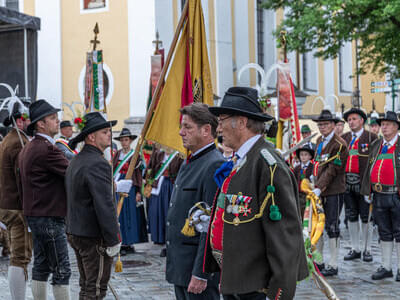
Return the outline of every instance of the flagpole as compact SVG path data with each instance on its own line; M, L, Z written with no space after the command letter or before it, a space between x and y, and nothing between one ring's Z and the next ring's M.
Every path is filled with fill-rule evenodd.
M191 1L186 1L172 41L169 51L158 82L153 96L151 104L146 115L145 121L135 149L135 151L126 174L126 179L131 179L139 156L139 152L144 142L144 137L146 134L149 127L150 123L161 89L164 82L167 71L177 44L180 33L183 27L184 23L188 16L189 2ZM122 195L118 203L117 212L119 217L122 206L124 197Z

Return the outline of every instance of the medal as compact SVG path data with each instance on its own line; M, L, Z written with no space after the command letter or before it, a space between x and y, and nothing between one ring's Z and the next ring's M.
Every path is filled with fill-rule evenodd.
M232 213L232 205L228 205L226 210L228 214L229 213Z
M233 224L236 226L238 226L240 222L240 220L237 215L233 220Z
M239 213L239 209L237 205L236 205L232 207L232 210L233 214L238 214Z

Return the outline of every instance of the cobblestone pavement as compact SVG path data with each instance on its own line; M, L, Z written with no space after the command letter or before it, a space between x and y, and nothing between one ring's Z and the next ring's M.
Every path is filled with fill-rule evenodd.
M117 292L120 299L144 299L165 300L174 299L173 286L165 282L165 259L158 256L162 247L148 243L135 246L137 253L121 257L125 267L122 273L112 273L111 284ZM339 259L339 273L337 277L328 280L340 299L355 299L359 300L370 299L400 299L400 283L391 278L376 282L370 279L371 273L379 267L380 259L376 232L374 232L373 245L372 249L375 260L371 263L366 263L359 260L347 262L343 261L343 257L349 250L349 239L347 230L342 228L342 237ZM319 300L327 298L315 287L315 283L311 280L300 282L297 288L296 300L307 299ZM10 299L7 280L7 271L8 261L0 259L0 299ZM71 299L78 299L78 279L79 275L74 254L71 250L70 255L73 273L71 280ZM393 271L397 272L395 252L393 253ZM27 292L27 299L33 299L29 285ZM106 300L115 299L109 290ZM49 285L48 299L53 299L51 289ZM324 250L325 257L329 258L327 246Z

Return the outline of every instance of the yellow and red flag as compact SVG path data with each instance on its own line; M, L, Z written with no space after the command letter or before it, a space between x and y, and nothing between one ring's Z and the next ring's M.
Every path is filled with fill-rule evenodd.
M207 50L206 38L203 13L201 5L201 0L189 0L188 9L185 22L166 81L156 107L148 130L144 138L147 140L151 140L178 151L182 153L186 152L182 144L181 136L179 136L180 114L179 109L194 102L201 102L209 105L213 105L213 95L208 55Z

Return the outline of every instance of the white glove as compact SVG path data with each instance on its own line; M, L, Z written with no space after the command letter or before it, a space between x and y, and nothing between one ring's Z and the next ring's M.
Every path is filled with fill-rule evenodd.
M318 188L316 188L311 191L318 197L321 195L321 190Z
M370 196L365 195L364 197L364 201L370 204L371 202L372 204L372 198L371 200Z
M210 219L210 216L206 215L202 210L198 209L199 210L196 210L192 216L192 223L194 224L196 231L200 233L209 231L208 230L208 227Z
M113 257L117 255L120 251L121 245L121 243L117 243L119 244L109 247L106 248L106 253L109 257Z
M132 186L132 180L128 180L124 179L116 182L116 192L119 193L129 193L130 190Z

